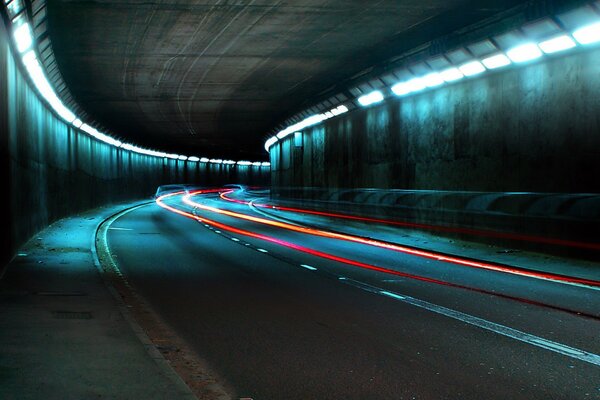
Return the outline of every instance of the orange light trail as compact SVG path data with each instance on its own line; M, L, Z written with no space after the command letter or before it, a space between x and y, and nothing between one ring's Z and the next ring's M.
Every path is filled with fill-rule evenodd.
M290 224L247 215L204 205L193 201L191 197L204 193L203 192L193 192L183 197L184 203L203 210L232 217L310 235L352 242L425 258L454 264L469 267L489 270L540 279L579 284L597 287L600 287L600 282L598 281L555 274L540 272L497 264L471 260L466 258L457 257L435 252L415 249L413 248L380 241L373 239L367 239L360 237L346 234L329 232L318 229L303 227ZM223 193L219 194L222 198Z
M365 269L434 284L463 289L525 303L561 311L597 320L600 320L598 316L591 314L519 297L453 283L431 278L407 273L373 265L350 259L322 252L269 236L237 228L175 208L164 203L164 200L176 196L185 194L185 192L177 192L161 196L156 199L156 203L161 207L176 214L216 227L222 230L266 241L311 255L349 265ZM216 192L215 190L201 190L193 193L196 195Z
M253 203L255 207L277 210L336 218L404 227L416 229L465 234L475 236L483 236L495 238L546 244L600 251L600 243L580 242L554 238L550 238L485 230L481 230L465 228L422 224L405 222L343 214L280 206L258 203ZM248 205L250 202L232 198L227 194L231 194L235 190L229 190L221 193L220 197L224 200L235 203Z

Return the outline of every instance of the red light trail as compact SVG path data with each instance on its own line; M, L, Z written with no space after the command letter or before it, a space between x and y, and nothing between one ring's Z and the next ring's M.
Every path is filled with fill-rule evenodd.
M424 230L463 234L475 236L482 236L500 239L504 239L569 247L600 251L600 243L580 242L561 239L518 234L486 230L481 230L466 228L423 224L357 216L353 215L327 212L313 210L288 207L257 203L253 203L255 207L284 211L329 217L333 218L375 223L396 226ZM220 193L220 197L225 200L231 202L248 205L250 202L232 198L228 195L235 191L233 189Z
M373 265L319 251L269 236L234 227L203 217L181 210L166 204L163 200L180 195L185 195L185 192L177 192L161 196L156 199L156 203L161 207L167 210L188 218L213 226L225 231L265 241L289 248L318 257L364 269L407 278L415 280L439 285L463 289L525 303L566 312L593 319L600 320L598 316L558 306L551 305L533 300L523 298L490 291L483 289L472 287L399 271ZM217 192L214 190L201 190L190 193L188 196L211 193ZM595 284L591 286L600 286L600 282L592 281L588 281ZM553 280L560 281L559 279L551 279Z
M205 192L192 192L183 198L184 203L211 212L293 231L306 234L334 239L342 240L386 249L429 259L475 268L490 270L540 279L586 285L596 287L600 287L600 282L592 280L542 272L506 266L499 264L476 261L466 258L452 256L437 252L416 249L409 247L346 234L329 232L318 229L308 228L271 220L251 216L243 214L211 207L192 201L191 197ZM229 192L219 194L222 199L224 194ZM240 202L245 203L236 199L236 203Z

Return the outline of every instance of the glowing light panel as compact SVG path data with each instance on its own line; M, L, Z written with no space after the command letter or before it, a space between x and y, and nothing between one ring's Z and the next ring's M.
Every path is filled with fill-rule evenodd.
M482 60L483 65L487 68L490 69L495 69L504 67L510 65L511 63L510 59L505 55L503 54L498 54L486 58Z
M473 62L466 63L459 67L459 69L465 76L469 77L470 76L474 76L483 73L486 69L482 63L478 61L471 61Z
M31 29L28 22L23 23L15 29L13 34L18 52L22 53L28 50L31 46L33 42L32 34Z
M453 82L461 79L464 78L464 74L457 68L450 68L445 70L440 73L441 78L446 82Z
M576 46L575 41L570 37L566 35L553 38L540 43L539 46L542 51L547 54L555 53L567 50L572 48Z
M374 91L366 95L359 97L358 100L359 104L364 107L381 102L384 100L384 96L382 92L378 91Z
M589 45L595 43L600 42L600 22L599 22L583 27L577 30L573 33L573 37L582 45Z
M527 43L511 49L512 50L507 51L508 56L513 62L520 63L531 61L540 58L543 54L539 47L533 43Z

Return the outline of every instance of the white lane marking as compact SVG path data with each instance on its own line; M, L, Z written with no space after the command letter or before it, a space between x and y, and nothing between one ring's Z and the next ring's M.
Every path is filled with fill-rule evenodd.
M236 238L231 238L232 241L239 242L240 240Z
M380 291L379 293L387 296L390 297L400 300L405 300L405 297L391 292L385 291Z
M133 231L133 229L127 228L111 227L107 228L110 230L127 231Z
M264 249L260 248L257 248L257 251L264 253L268 253L268 251Z
M434 312L489 331L541 348L599 366L600 366L600 355L575 348L527 333L496 323L477 317L418 299L382 290L379 293L411 305Z
M300 266L307 269L314 271L318 269L309 265L303 264L300 265Z
M219 234L222 232L218 230L213 231L218 234Z

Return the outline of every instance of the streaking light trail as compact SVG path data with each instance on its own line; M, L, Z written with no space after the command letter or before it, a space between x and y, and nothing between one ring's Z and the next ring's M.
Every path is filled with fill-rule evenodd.
M285 211L299 213L366 222L397 226L417 229L453 233L458 233L476 236L484 236L494 238L520 241L586 249L600 251L600 243L580 242L566 240L562 239L541 237L486 230L481 230L465 228L423 224L366 217L345 214L326 212L259 203L254 202L252 205L256 207L270 209L280 211ZM234 189L221 192L220 197L224 200L240 204L249 205L251 202L232 198L228 195L234 192Z
M191 206L207 211L236 218L306 234L357 243L381 248L425 258L470 267L484 269L524 276L539 279L580 284L597 287L600 287L600 282L585 279L516 268L505 266L498 264L489 263L451 256L441 253L416 249L413 248L352 235L330 232L318 229L299 226L277 221L275 221L207 206L191 200L191 197L204 193L203 192L193 192L183 197L183 202Z
M547 304L528 299L518 297L453 283L418 275L411 274L350 259L338 256L312 249L266 235L253 232L228 225L176 208L165 203L165 200L176 196L185 195L185 192L177 192L161 196L156 199L157 205L169 211L225 231L265 241L296 250L314 256L352 266L364 269L407 278L419 281L467 290L543 307L549 308L582 316L593 319L600 320L598 316L561 307ZM201 194L214 193L216 190L199 190L189 195L197 195ZM600 281L595 283L600 286Z

